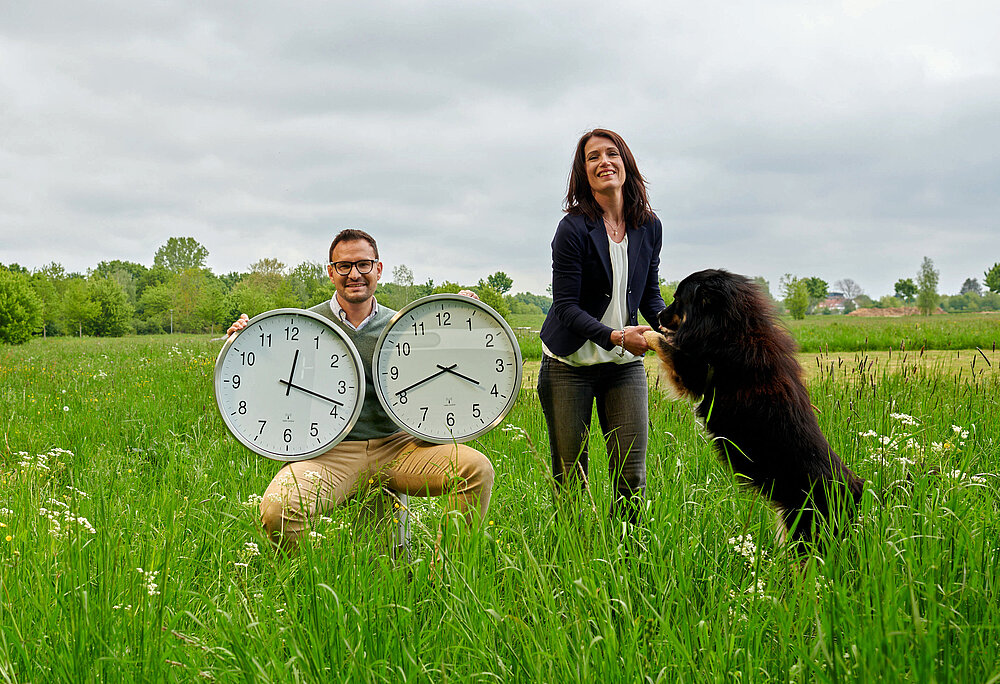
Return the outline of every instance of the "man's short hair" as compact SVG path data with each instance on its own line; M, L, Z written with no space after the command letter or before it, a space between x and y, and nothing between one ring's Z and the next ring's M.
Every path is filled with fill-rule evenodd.
M379 258L378 248L375 240L371 235L364 231L357 229L344 229L337 234L330 245L329 252L329 259L333 261L333 252L335 248L340 242L349 241L364 240L370 244L374 252L375 258Z

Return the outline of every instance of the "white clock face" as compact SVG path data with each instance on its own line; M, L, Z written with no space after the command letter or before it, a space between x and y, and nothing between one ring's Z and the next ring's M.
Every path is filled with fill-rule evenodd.
M413 302L395 315L378 342L373 361L373 376L378 397L388 414L406 431L425 440L439 443L468 441L495 427L511 408L518 395L522 373L520 349L510 328L499 314L485 304L466 296L443 294L429 296Z
M269 458L284 461L302 460L325 452L344 438L354 425L360 412L365 390L364 373L358 353L353 344L335 324L312 312L298 309L280 309L255 316L236 338L226 342L216 362L215 385L216 401L227 427L248 448Z

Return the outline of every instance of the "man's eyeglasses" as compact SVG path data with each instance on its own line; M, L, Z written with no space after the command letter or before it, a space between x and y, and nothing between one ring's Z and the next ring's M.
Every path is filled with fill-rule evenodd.
M327 267L333 267L336 272L342 276L346 276L350 274L352 268L356 268L359 274L368 274L373 270L376 260L367 260L328 262Z

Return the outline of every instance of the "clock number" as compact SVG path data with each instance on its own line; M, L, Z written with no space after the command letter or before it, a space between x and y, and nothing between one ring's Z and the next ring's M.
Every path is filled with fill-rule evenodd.
M344 380L340 380L338 386L338 392L342 395L346 393L347 389L346 381Z
M498 388L496 384L494 384L492 389L490 392L491 395L495 397L499 396Z
M286 428L284 431L283 436L285 443L290 443L292 440L292 432L290 428Z
M255 362L255 356L253 352L240 352L241 362L242 365L253 366Z
M426 420L427 415L429 408L427 407L419 407L422 412L421 418L421 422L425 420Z
M407 395L405 391L398 393L399 401L402 404L406 404L408 400Z
M418 323L414 322L411 327L413 328L415 336L420 335L424 335L425 333L424 326L424 322Z
M451 316L450 312L444 311L446 312L436 314L437 321L439 326L451 326L450 320Z
M475 418L480 418L481 416L480 404L475 402L472 406L472 416Z
M314 337L316 351L317 350L319 349L319 336L315 336L317 337Z
M260 424L260 429L258 433L258 437L262 434L267 422L266 420L257 420Z
M241 379L238 374L234 374L231 381L233 389L238 389L241 383Z
M486 342L485 347L490 348L494 347L493 340L494 342L494 335L492 334L487 334L486 337Z
M269 348L271 347L271 333L266 334L262 332L260 334L261 346L263 347L265 346Z
M338 409L337 405L334 405L331 410L329 415L335 418L338 418Z
M409 356L410 352L410 345L406 342L401 343L396 343L396 350L397 354L404 356Z
M317 437L319 432L318 429L318 425L316 422L312 422L310 428L310 435L313 437Z
M399 376L399 371L397 366L391 366L389 373L391 380L398 380Z
M238 413L241 415L245 415L247 412L247 408L246 401L240 401L238 408Z
M285 327L286 336L286 340L291 341L298 341L299 328L297 326Z
M449 412L446 417L446 423L449 427L453 427L455 423L455 417L454 413L450 412Z
M472 319L471 317L467 319L467 323L470 331L472 330Z
M505 368L503 359L497 359L496 362L496 372L501 373L503 373Z
M333 368L338 368L338 365L340 356L336 354L332 354L330 358L331 358L331 362L330 367Z

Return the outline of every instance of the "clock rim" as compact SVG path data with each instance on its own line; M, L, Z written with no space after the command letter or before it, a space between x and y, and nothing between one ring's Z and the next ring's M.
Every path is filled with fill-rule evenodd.
M252 317L239 335L228 337L217 357L213 377L213 389L217 408L229 433L252 452L269 459L281 462L295 462L307 460L327 452L345 439L355 425L363 408L365 393L367 389L363 363L359 352L351 339L336 323L328 318L310 310L291 307L286 307L263 312ZM260 320L289 314L294 315L301 315L314 320L330 329L345 342L350 353L358 380L358 399L347 422L339 434L331 441L312 451L285 456L265 450L243 436L233 425L221 404L220 393L222 374L222 362L230 349L243 332Z
M439 293L422 297L409 303L393 315L376 342L372 360L372 380L378 400L386 413L394 423L410 435L431 443L441 444L456 443L465 443L478 438L497 427L513 408L518 398L523 378L523 363L521 351L513 330L502 316L495 309L478 299L455 293ZM453 301L463 304L470 304L483 311L499 324L512 343L515 357L515 380L510 397L501 411L495 419L468 435L443 437L425 434L400 420L391 408L383 395L383 388L378 370L378 361L389 333L400 319L414 309L436 301Z

